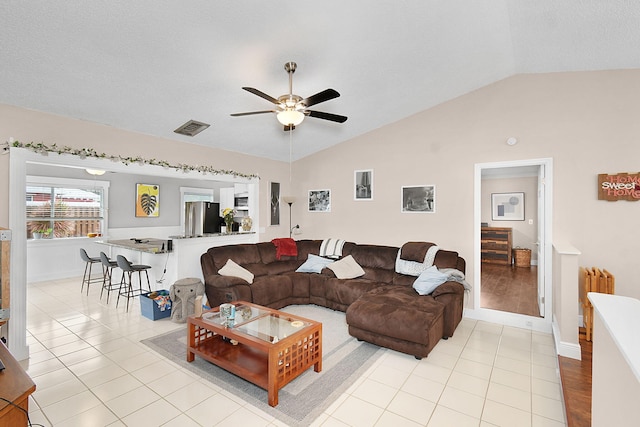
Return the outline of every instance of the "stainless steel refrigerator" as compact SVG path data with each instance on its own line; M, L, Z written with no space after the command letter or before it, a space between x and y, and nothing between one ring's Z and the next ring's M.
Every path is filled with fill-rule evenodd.
M215 202L194 201L185 203L185 229L184 231L185 237L192 237L212 233L219 233L222 221L220 214L220 210L219 203Z

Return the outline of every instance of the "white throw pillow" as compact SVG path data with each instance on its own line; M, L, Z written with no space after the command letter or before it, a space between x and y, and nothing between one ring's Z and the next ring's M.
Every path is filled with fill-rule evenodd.
M349 255L327 266L327 268L331 269L334 273L338 279L350 279L359 277L364 275L365 273L361 266L359 265L351 255Z
M335 261L329 259L318 256L313 254L309 254L307 259L295 272L312 273L321 273L322 269Z
M438 270L436 266L432 266L421 273L419 277L415 281L413 284L413 288L421 295L426 295L430 294L439 286L444 283L448 280L448 275L442 273Z
M245 280L250 284L252 283L254 278L254 274L237 264L233 260L229 259L226 263L218 272L219 275L230 277L237 277Z

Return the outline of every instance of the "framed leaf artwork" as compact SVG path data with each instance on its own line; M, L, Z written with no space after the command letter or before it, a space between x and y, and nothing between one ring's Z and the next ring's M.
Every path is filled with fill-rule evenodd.
M136 184L136 200L135 217L159 217L159 185L153 184Z

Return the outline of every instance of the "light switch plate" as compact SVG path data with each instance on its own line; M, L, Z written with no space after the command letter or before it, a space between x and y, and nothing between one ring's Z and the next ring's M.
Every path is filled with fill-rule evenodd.
M0 241L10 241L11 239L11 230L0 230Z

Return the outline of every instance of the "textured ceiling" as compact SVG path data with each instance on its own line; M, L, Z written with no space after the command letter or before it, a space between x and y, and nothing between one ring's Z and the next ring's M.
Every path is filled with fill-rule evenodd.
M293 133L293 157L300 158L517 73L640 68L640 2L617 0L508 0L484 2L465 0L388 1L328 0L318 2L246 0L242 1L185 0L179 1L43 1L5 0L0 3L0 102L172 139L281 160L289 159L289 138L272 114L230 118L229 113L269 109L272 104L240 88L247 85L277 97L288 92L288 77L282 66L288 61L298 62L292 92L305 97L330 87L341 93L342 97L312 107L317 110L349 116L344 125L308 117ZM194 137L179 136L172 131L190 119L211 123L211 127Z

